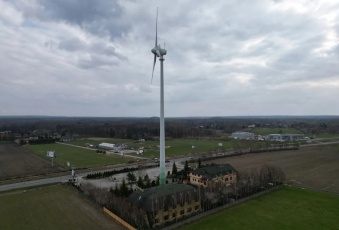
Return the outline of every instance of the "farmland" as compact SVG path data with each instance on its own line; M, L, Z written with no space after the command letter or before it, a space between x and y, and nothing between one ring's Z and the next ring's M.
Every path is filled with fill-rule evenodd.
M100 166L117 164L126 163L128 160L119 156L108 154L97 154L94 150L82 148L75 147L67 145L59 144L54 144L29 145L28 144L25 148L43 157L46 157L46 151L50 150L55 151L57 157L54 160L54 162L66 168L66 163L70 161L71 167L84 168Z
M231 139L218 140L202 139L171 139L166 141L166 157L189 156L199 155L203 154L207 154L212 151L216 152L221 151L219 152L227 151L227 149L231 149L238 145L241 148L251 147L259 145L264 145L264 142L254 141L239 141ZM137 143L132 140L124 139L102 138L103 139L95 138L89 138L85 140L77 140L69 142L69 143L74 145L83 146L87 143L97 145L102 142L117 143L126 143L130 148L137 149L143 149L144 151L143 157L153 158L159 156L159 141L148 141ZM220 142L223 146L218 146ZM194 148L191 147L194 146Z
M216 159L205 163L229 163L240 171L245 171L258 170L263 164L270 164L282 168L286 175L286 182L300 187L311 188L335 193L339 194L339 183L338 179L339 171L339 145L325 145L327 146L309 147L303 147L298 150L290 151L265 152L261 153L255 153L232 157Z
M205 217L200 220L188 225L182 227L183 230L200 229L276 229L336 229L339 225L339 219L336 217L339 212L339 197L334 195L330 195L312 191L289 187L285 187L284 189L273 192L252 200L248 201L236 206Z
M62 169L57 166L52 168L49 159L45 159L30 152L26 150L15 144L7 143L0 143L0 180L8 179L30 175L39 175L37 174L56 172Z
M124 229L124 228L102 212L101 208L95 207L89 201L82 198L74 188L61 185L55 185L53 186L43 187L36 189L31 189L24 192L20 191L0 194L0 229L85 229L97 229L101 230L110 229Z

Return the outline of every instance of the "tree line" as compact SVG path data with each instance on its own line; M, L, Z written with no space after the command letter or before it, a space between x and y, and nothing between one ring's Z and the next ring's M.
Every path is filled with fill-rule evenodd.
M93 173L91 173L87 174L86 179L97 179L109 177L117 174L129 172L135 171L141 169L138 167L124 167L126 168L119 169L115 169L108 171ZM149 168L156 167L159 165L145 165L147 166L143 166L143 168Z

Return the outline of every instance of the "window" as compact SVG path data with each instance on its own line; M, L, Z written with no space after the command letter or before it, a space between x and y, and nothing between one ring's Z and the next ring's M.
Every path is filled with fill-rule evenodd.
M225 181L228 181L228 178L225 178Z
M157 218L155 218L154 221L154 223L158 223L159 222Z
M167 215L165 215L164 218L165 221L168 220L169 216Z
M195 208L195 210L198 210L199 209L199 205L196 205Z
M192 210L192 208L190 206L187 210L187 212L191 212Z
M174 218L176 217L176 213L174 212L172 215L173 219Z
M232 180L232 177L230 177L230 180Z
M183 209L180 211L180 215L183 215L184 214L184 210Z

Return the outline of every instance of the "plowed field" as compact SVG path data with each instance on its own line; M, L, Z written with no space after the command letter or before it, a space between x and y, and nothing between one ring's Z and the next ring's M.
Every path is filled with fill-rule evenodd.
M339 173L339 144L332 145L309 147L303 147L297 150L270 152L248 154L232 157L222 158L207 162L202 163L229 163L239 171L244 171L259 170L262 165L267 164L280 167L285 173L286 177L286 182L295 186L331 192L339 194L339 181L338 177Z
M46 173L57 172L63 169L56 165L52 166L50 161L32 153L24 149L20 146L15 144L9 143L0 143L0 180L10 179L15 178L22 177L30 175L38 175Z

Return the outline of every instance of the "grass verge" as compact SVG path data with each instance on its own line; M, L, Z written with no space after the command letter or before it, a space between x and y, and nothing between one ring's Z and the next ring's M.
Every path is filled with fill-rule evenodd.
M53 185L55 186L42 187L34 189L25 190L25 192L19 191L0 194L0 229L9 229L13 230L18 229L51 229L49 230L58 229L124 229L124 228L112 220L101 211L101 209L94 207L89 201L82 199L76 191L69 187L61 185Z
M339 212L339 198L338 196L290 187L285 187L284 189L273 192L217 213L206 217L189 225L185 225L181 229L185 230L202 229L207 229L211 230L216 229L310 229L318 230L321 229L338 229L339 223L337 216Z

